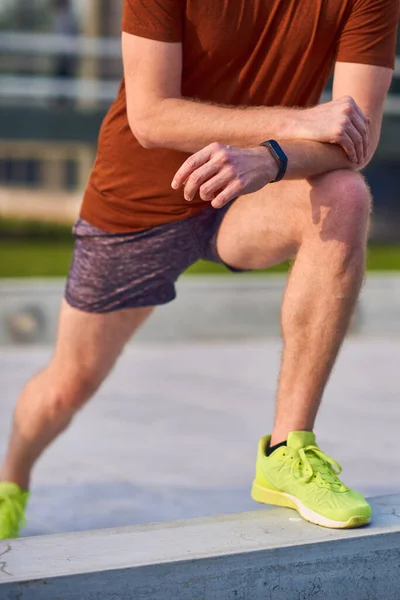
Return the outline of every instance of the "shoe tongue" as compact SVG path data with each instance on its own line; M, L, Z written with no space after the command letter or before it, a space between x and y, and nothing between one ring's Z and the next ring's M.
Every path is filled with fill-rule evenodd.
M316 438L314 432L300 431L297 431L289 433L287 441L287 446L295 450L298 450L307 446L312 445L316 445Z

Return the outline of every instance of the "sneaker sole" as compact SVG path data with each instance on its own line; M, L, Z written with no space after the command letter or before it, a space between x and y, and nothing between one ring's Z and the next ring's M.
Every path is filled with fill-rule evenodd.
M272 490L263 487L254 482L252 488L251 496L255 501L259 503L290 508L296 510L302 518L311 523L328 528L341 529L353 528L365 526L369 524L371 519L362 515L355 515L346 521L337 521L329 519L305 506L298 499L291 495L286 493Z

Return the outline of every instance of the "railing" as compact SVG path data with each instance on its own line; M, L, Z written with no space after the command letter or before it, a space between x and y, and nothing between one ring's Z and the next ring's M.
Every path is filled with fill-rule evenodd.
M100 79L88 79L83 76L70 79L62 79L48 76L3 75L0 78L0 102L7 102L11 100L20 104L26 104L33 101L48 102L60 96L73 101L94 104L107 105L115 98L118 89L119 79L104 81ZM74 56L82 60L99 61L121 58L121 44L119 38L97 38L62 36L50 34L23 34L11 32L0 34L0 55L9 55L27 57L55 57L65 55ZM395 115L400 115L400 96L391 93L386 101L385 110L386 114ZM394 77L400 79L400 57L397 57Z
M50 34L34 34L10 32L6 33L0 33L0 53L9 54L38 55L54 55L67 54L84 57L105 58L118 58L121 54L121 44L119 38L92 38L80 36L65 36ZM400 77L400 56L396 58L395 76Z
M31 56L49 56L66 55L103 59L117 58L121 56L121 41L117 38L92 38L81 36L74 36L47 34L23 34L14 32L0 33L0 54L15 54Z
M91 103L109 104L115 99L119 84L119 80L107 81L74 78L69 80L52 77L24 76L14 76L4 75L0 77L0 102L4 103L12 100L14 104L26 104L33 100L39 100L47 101L61 97L78 102L83 101Z
M107 105L115 98L120 80L116 77L111 80L104 81L96 76L100 66L103 62L112 60L121 61L121 41L117 38L93 38L81 36L62 36L51 34L23 34L14 32L0 33L0 54L4 63L5 57L10 57L14 59L49 58L56 59L61 56L68 56L80 59L79 74L71 78L58 78L50 75L26 75L6 74L0 75L0 102L5 103L13 102L20 105L24 105L34 102L46 103L60 97L80 103Z

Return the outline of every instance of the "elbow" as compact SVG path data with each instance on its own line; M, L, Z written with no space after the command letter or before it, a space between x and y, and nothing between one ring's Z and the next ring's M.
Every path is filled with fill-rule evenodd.
M369 164L375 155L376 147L374 147L372 151L370 151L363 162L357 166L356 170L359 171L361 171L365 169Z
M357 163L353 163L351 167L351 170L359 172L360 171L364 170L369 164L372 160L376 152L379 142L379 140L373 140L363 161Z
M133 115L128 113L128 120L129 126L134 136L141 146L146 149L150 149L160 147L160 145L154 135L156 128L153 120L150 120L144 117L138 117L137 115Z
M371 136L371 142L366 156L363 162L358 166L357 170L362 170L366 168L372 160L375 154L379 144L380 138L380 130L376 131L374 131Z

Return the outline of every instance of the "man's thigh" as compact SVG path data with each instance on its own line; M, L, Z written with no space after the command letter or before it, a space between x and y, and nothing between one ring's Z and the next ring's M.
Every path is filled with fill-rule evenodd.
M304 221L304 198L310 195L310 186L305 180L270 184L258 192L238 198L231 207L223 219L218 233L217 242L218 253L222 260L231 266L240 269L255 269L266 268L281 263L296 253L301 237L302 222Z
M224 262L237 269L258 269L271 267L295 256L305 236L315 239L319 243L331 240L340 241L336 234L341 221L345 222L351 210L355 208L351 198L359 197L368 200L369 194L364 179L357 173L343 170L329 173L307 180L285 181L268 185L256 193L240 197L228 210L220 226L217 239L218 254ZM355 189L362 192L354 194Z
M56 376L58 380L62 380L68 386L70 382L85 383L95 391L109 373L128 340L152 312L153 308L149 307L128 309L103 314L87 313L72 307L64 299L61 307L57 342L50 368Z

